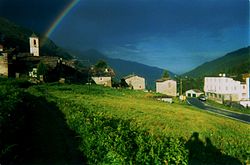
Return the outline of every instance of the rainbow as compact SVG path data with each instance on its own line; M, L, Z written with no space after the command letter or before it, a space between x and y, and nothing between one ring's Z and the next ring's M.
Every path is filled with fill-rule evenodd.
M48 29L45 34L45 35L48 39L50 36L62 21L67 14L81 1L79 0L72 0L72 2L70 2L60 14L59 14L55 20Z

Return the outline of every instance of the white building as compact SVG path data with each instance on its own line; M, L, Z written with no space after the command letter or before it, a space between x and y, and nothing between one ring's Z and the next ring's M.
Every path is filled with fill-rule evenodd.
M250 78L246 78L246 89L247 93L246 91L247 95L247 99L250 100Z
M242 100L248 100L249 98L249 78L247 79L248 81L246 84L239 81L236 81L231 78L225 77L205 77L204 84L204 89L205 93L208 98L216 101L222 103L225 101L233 101L238 102Z
M186 97L198 97L203 94L203 92L197 89L191 89L185 92L186 93Z
M177 96L177 84L175 80L167 79L158 79L160 80L156 80L156 92L168 95L169 96L173 96L173 97Z
M33 33L29 39L30 41L30 54L32 54L34 56L39 56L39 38Z

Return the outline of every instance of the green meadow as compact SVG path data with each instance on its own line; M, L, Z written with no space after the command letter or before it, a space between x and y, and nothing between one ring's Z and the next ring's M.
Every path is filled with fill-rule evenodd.
M115 89L98 86L68 85L44 85L40 86L35 86L28 91L36 95L45 96L48 100L56 102L59 107L65 115L67 122L74 131L81 134L82 125L87 125L83 121L88 122L90 121L99 123L101 127L98 133L105 134L104 128L109 127L104 121L97 120L114 120L129 121L130 131L142 131L149 136L154 138L156 144L158 139L166 138L181 139L179 148L184 148L179 154L181 160L175 161L179 158L174 156L174 162L171 157L167 162L180 163L180 164L192 162L209 162L208 158L213 161L222 163L224 161L236 159L246 164L249 160L250 150L250 125L226 118L205 112L190 106L184 103L176 102L172 104L161 102L155 99L156 94L139 91L135 91L124 89ZM117 151L112 151L115 156L120 162L129 162L133 164L138 162L128 158ZM196 145L205 146L197 151L194 148L198 146L187 147L188 142L194 140L194 134L196 137ZM96 136L92 133L90 137L103 139L102 145L111 141L100 138L100 135ZM85 135L82 135L83 141L86 133L90 133L96 129L94 128L87 131L82 131ZM213 149L210 154L206 155L207 150L206 146ZM105 161L96 156L92 161ZM220 160L215 159L216 155L223 155ZM83 115L86 112L94 114L94 116ZM163 147L162 151L152 148L158 152L164 152L164 146L156 146ZM159 158L159 162L164 163L166 158L163 159ZM111 143L107 145L114 149ZM173 151L171 154L175 155L177 151ZM155 154L152 159L156 159ZM150 159L148 163L153 163ZM111 153L108 150L106 154ZM75 120L83 120L80 122ZM147 149L152 153L151 149ZM193 151L194 155L190 155ZM116 127L111 129L117 129ZM84 148L82 151L86 151Z
M12 81L0 80L0 95L1 99L0 114L1 137L0 150L0 163L9 164L79 164L82 162L89 164L249 164L250 156L250 125L237 121L205 112L188 105L175 99L172 104L159 101L156 99L159 94L123 89L115 89L92 85L56 84L33 85L23 81Z

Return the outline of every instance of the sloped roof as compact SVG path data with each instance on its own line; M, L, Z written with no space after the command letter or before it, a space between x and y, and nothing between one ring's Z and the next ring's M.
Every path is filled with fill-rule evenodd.
M160 78L162 79L157 79L156 82L164 82L168 80L172 80L169 78Z
M131 75L124 76L123 79L126 79L136 76L135 74L129 74Z
M144 78L144 77L139 76L135 74L129 74L131 75L124 76L123 79L126 79L137 76L137 77Z
M35 35L34 31L30 37L32 37L37 38L36 33Z
M191 91L194 91L196 93L204 93L198 89L191 89L186 92L193 90Z

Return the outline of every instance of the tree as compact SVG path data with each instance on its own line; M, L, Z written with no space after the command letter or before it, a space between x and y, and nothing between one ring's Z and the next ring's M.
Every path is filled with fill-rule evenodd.
M98 61L95 65L95 68L100 69L104 69L108 67L107 63L103 60Z
M162 78L169 78L169 72L166 70L164 70L162 76Z
M43 75L44 79L45 78L48 72L48 69L46 65L42 62L41 61L38 65L37 69L37 73L38 77L41 75Z

